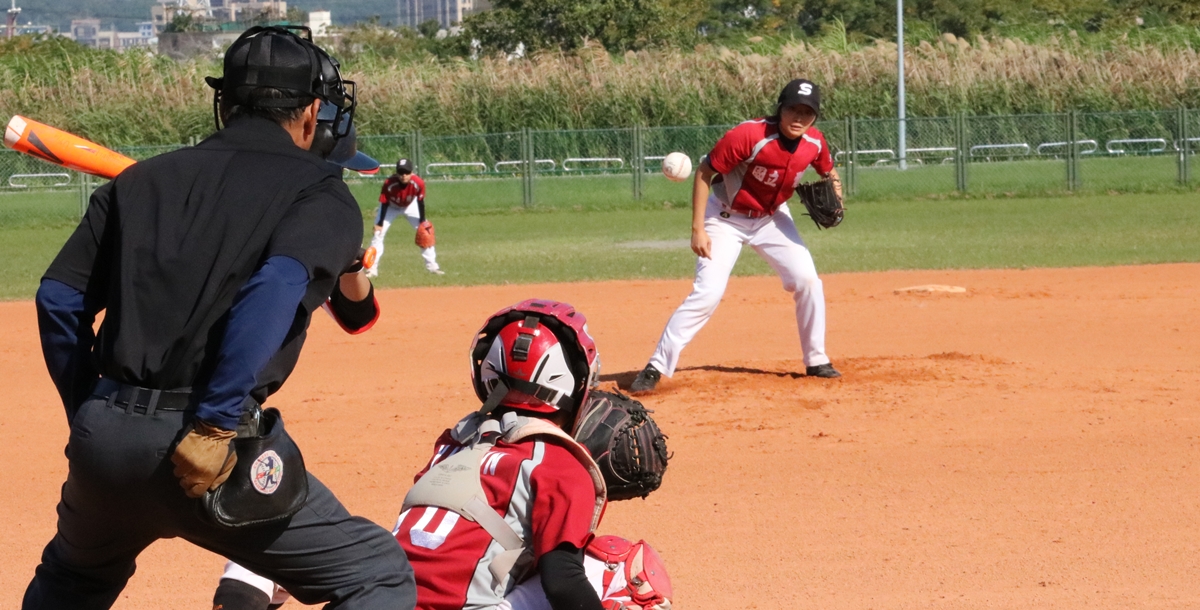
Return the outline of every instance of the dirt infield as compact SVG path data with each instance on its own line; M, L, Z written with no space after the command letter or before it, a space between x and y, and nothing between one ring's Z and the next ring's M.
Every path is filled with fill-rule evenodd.
M673 575L680 610L770 609L1037 608L1200 608L1200 264L1058 270L906 272L831 275L824 278L829 306L829 350L844 378L830 381L803 378L791 302L775 278L734 278L716 316L683 355L681 371L644 400L669 436L673 459L663 488L647 500L612 504L601 530L655 543ZM371 333L345 336L324 315L315 320L305 354L287 387L276 398L313 471L354 511L391 527L404 493L438 432L477 403L469 387L466 351L472 334L489 312L531 295L570 301L587 314L602 355L606 382L627 385L645 362L667 318L691 287L687 280L403 290L381 293L384 316ZM55 525L54 507L67 465L62 452L68 429L41 360L32 303L0 303L0 387L6 388L6 407L0 417L0 469L6 489L0 496L0 607L15 608ZM149 548L117 609L207 608L223 560L173 539ZM965 287L966 293L899 293L895 289L928 284Z

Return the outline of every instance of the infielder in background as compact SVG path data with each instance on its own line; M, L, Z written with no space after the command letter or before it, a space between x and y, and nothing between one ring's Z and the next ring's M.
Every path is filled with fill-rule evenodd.
M694 180L691 248L698 256L693 290L668 321L650 361L629 388L634 392L654 390L662 375L673 376L681 352L715 312L743 246L748 244L780 275L785 290L793 293L796 317L807 375L826 378L840 377L825 352L825 307L823 289L810 252L798 232L786 203L798 187L805 170L811 166L823 177L831 177L839 198L842 190L825 137L813 126L819 114L820 91L813 82L799 78L788 83L779 94L774 116L744 122L727 132L700 163Z
M379 201L380 205L376 220L371 246L375 252L375 261L368 271L368 277L376 277L384 251L386 235L393 221L397 215L403 214L417 232L417 238L426 270L433 274L444 275L437 262L433 234L433 225L426 219L425 202L425 185L422 179L413 173L413 163L408 159L402 158L397 162L395 173L387 178L382 187Z

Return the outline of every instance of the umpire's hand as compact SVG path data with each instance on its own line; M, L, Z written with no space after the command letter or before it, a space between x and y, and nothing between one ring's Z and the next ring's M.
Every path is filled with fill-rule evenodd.
M195 420L193 427L178 444L170 459L175 464L174 475L180 479L180 483L188 497L199 498L207 491L216 489L227 480L236 462L236 455L229 443L236 436L236 432L214 427L200 420Z

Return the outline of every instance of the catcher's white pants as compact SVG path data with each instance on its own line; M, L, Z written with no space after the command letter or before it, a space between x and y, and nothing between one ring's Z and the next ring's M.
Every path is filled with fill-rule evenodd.
M290 599L290 594L270 580L253 573L233 561L227 561L224 572L221 578L240 581L261 591L271 599L270 604L282 604Z
M383 257L385 237L395 217L401 214L405 216L409 223L415 230L420 223L419 204L415 201L406 207L394 205L381 206L375 222L376 228L370 246L375 248L376 252L375 268L377 269ZM440 268L436 260L435 246L421 249L421 254L427 271L435 271Z
M584 567L588 580L602 601L611 599L625 601L630 599L625 590L626 585L624 563L619 564L607 589L604 590L603 579L606 567L603 562L585 553L584 558ZM539 575L535 573L532 577L518 585L495 610L552 610L542 587ZM251 572L233 561L228 561L221 579L237 580L256 588L271 598L271 604L281 604L290 599L290 595L283 589L271 581Z
M610 600L630 601L626 586L624 562L620 562L606 591L603 582L606 567L604 562L585 553L583 561L586 576L602 602ZM515 587L496 608L496 610L552 610L541 583L540 575L535 574Z
M710 259L698 258L693 290L668 321L649 364L668 377L673 376L682 351L714 313L726 289L729 277L744 245L748 245L767 261L780 277L784 288L793 294L797 324L805 366L815 366L831 362L825 352L825 306L822 283L818 276L811 254L797 230L786 203L770 216L754 219L731 212L728 218L721 217L722 205L716 198L709 196L704 227L712 241Z

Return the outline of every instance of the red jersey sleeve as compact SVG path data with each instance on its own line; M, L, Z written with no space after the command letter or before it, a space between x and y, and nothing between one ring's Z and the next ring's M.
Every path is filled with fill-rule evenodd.
M740 163L749 158L752 153L755 143L762 138L755 136L756 126L760 132L761 128L754 122L748 122L737 126L726 133L714 146L708 157L710 166L719 174L725 174L731 171Z
M387 203L388 201L389 189L392 182L390 177L384 180L384 182L381 188L379 199L379 204Z
M586 547L592 538L591 525L596 497L591 478L586 469L568 449L547 441L544 459L532 473L531 486L534 500L531 516L532 542L535 558L539 558L562 543L567 542L581 549Z
M422 201L424 200L426 192L425 183L420 177L413 175L412 180L416 187L416 196L417 200Z
M820 150L816 158L812 163L812 167L821 175L827 175L834 169L834 164L828 144L824 137L823 133L817 131L816 135L820 142Z

